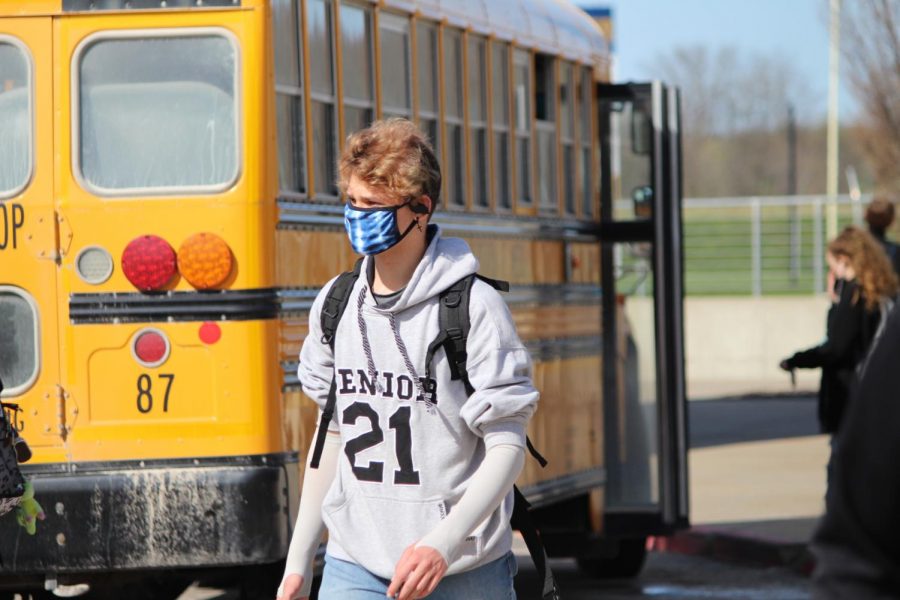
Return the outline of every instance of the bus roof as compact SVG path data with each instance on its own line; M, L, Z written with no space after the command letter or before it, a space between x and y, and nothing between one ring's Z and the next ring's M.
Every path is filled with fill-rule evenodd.
M384 0L384 5L408 11L416 11L425 17L440 20L446 19L448 23L502 39L510 40L527 47L587 63L595 64L609 60L609 45L599 27L589 15L568 0Z
M105 12L110 11L133 12L164 9L171 10L238 8L242 6L263 4L266 0L26 0L6 1L0 0L0 16L54 16L74 12Z
M421 15L426 18L442 21L479 33L510 41L529 48L594 65L608 61L610 52L610 44L597 24L588 14L568 0L380 0L383 6ZM213 8L258 6L267 0L24 0L13 2L0 2L0 16L57 15L72 12L208 9ZM378 0L367 0L376 5Z

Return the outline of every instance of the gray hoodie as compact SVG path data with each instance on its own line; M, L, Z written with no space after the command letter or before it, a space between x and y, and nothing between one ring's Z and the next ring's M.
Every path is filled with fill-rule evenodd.
M331 428L340 430L344 455L323 505L323 517L329 531L328 555L359 564L379 577L391 578L403 551L433 529L454 508L491 445L501 444L525 445L525 428L536 407L538 393L531 382L531 359L518 337L510 312L498 292L477 278L472 286L469 311L471 328L467 343L467 368L474 393L468 397L462 381L452 381L446 355L439 349L433 360L431 381L424 381L427 345L439 334L438 295L460 279L477 271L479 263L464 240L441 237L438 227L430 225L432 236L424 256L398 300L388 308L377 307L365 276L358 279L336 333L334 354L321 340L320 312L330 281L317 296L310 313L309 334L301 350L298 376L305 393L323 409L334 373L337 386L336 409ZM505 555L511 548L510 518L513 500L511 491L498 509L475 530L451 560L448 574L470 570ZM362 273L367 273L371 258L365 258Z

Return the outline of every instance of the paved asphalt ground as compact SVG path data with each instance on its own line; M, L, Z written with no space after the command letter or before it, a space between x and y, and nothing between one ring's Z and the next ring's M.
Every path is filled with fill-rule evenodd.
M753 568L725 563L697 556L655 552L650 554L644 572L634 580L598 581L582 575L572 560L553 560L553 567L558 574L563 600L630 600L634 599L679 600L777 600L799 600L809 598L806 579L783 568ZM521 567L516 583L518 600L540 600L537 586L538 577L531 564L527 563ZM520 564L528 562L527 557L520 557Z
M808 395L792 396L751 396L713 400L693 401L689 403L689 435L691 448L701 448L746 442L775 440L819 435L816 411L816 397Z
M625 600L642 599L669 600L805 600L809 597L806 580L797 574L782 568L751 568L717 561L697 556L654 552L649 555L646 567L639 577L631 580L603 581L590 578L580 573L573 560L552 560L552 566L558 578L563 600ZM518 553L520 568L516 581L517 600L540 600L539 577L528 556ZM192 586L178 600L239 600L240 596L235 589L222 590Z

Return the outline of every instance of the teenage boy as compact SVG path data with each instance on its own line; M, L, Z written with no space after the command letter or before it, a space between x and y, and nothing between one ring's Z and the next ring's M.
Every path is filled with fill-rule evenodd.
M336 330L333 348L323 336L320 313L333 280L317 296L310 313L309 333L302 347L298 376L305 393L324 409L331 386L335 386L336 408L327 433L318 468L306 467L298 516L278 600L308 598L314 554L326 528L329 535L320 594L322 600L373 600L386 597L479 600L514 599L515 559L511 552L512 487L523 466L527 425L539 398L531 380L531 360L517 335L510 312L495 288L481 280L473 280L468 310L471 326L466 345L469 391L461 380L451 378L451 367L442 349L426 364L427 347L439 335L439 294L478 270L479 263L464 240L442 237L439 226L429 223L439 199L441 175L434 153L421 132L406 119L380 121L348 138L340 160L339 184L346 199L345 224L352 248L365 257Z

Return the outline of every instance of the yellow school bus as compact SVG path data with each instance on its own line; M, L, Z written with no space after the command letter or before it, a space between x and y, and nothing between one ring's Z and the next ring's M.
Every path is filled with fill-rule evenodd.
M610 85L610 43L592 17L565 0L466 2L417 0L26 0L0 3L0 371L4 401L16 404L15 423L35 452L24 468L48 514L35 537L26 536L11 519L0 519L0 587L23 589L106 582L154 571L170 577L218 567L258 582L284 559L297 506L302 465L315 426L316 406L302 395L295 374L313 297L326 280L355 262L343 228L335 165L344 138L379 117L402 116L416 121L434 142L445 175L438 221L449 235L465 237L481 260L481 273L512 283L508 302L533 359L542 403L528 433L551 463L528 465L519 485L535 506L551 554L575 556L596 575L636 573L647 537L685 525L687 514L681 327L678 93L658 83ZM633 322L624 307L636 289L649 298L649 317Z

